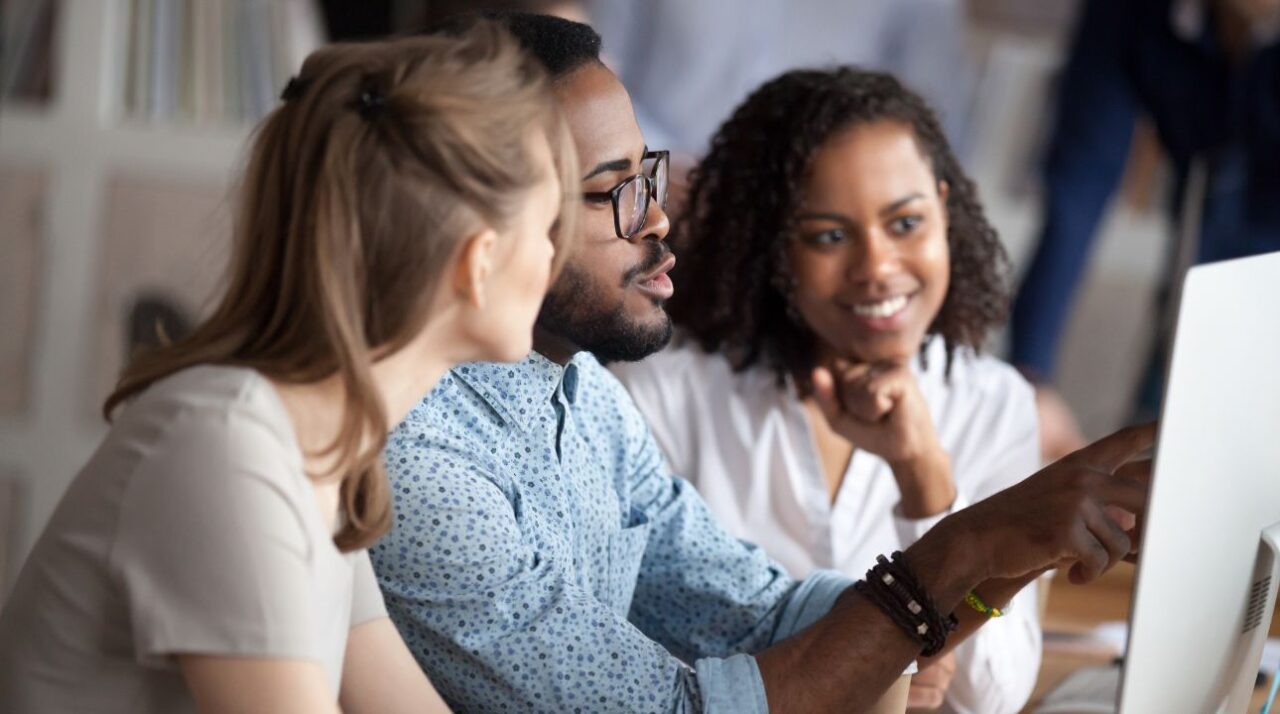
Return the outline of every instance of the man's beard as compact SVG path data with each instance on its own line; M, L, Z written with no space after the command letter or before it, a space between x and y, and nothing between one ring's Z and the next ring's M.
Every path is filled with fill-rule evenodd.
M551 291L547 294L536 322L542 329L594 354L602 364L617 361L637 361L663 348L670 341L673 330L671 319L661 309L661 301L655 301L662 318L654 324L645 324L631 319L626 313L624 293L613 306L608 306L601 287L572 265L566 265ZM670 252L664 243L654 240L647 243L650 252L646 259L623 276L622 285L625 290L638 277L656 269Z

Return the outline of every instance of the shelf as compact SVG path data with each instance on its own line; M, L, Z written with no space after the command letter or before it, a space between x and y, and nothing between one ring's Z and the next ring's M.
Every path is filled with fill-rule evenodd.
M120 326L119 314L101 311L111 285L128 287L145 279L186 294L154 276L183 280L183 263L170 259L165 251L214 243L210 235L228 236L235 199L230 190L245 162L254 127L236 113L194 102L196 78L231 88L231 65L242 69L270 56L271 73L251 72L263 109L274 108L277 89L322 37L314 0L165 0L161 3L132 0L0 0L7 9L57 5L57 17L47 33L49 101L7 96L0 105L0 163L7 171L41 175L45 189L38 201L44 212L37 267L18 266L12 250L0 257L10 269L36 272L33 325L18 369L0 371L0 386L17 393L7 382L19 380L24 399L19 407L0 402L0 461L27 476L29 487L16 533L2 534L16 539L15 557L23 558L71 479L93 452L105 429L95 402L123 352L118 344L103 345L102 334ZM138 32L136 7L153 8L182 9L184 29L214 17L210 7L229 12L206 32L166 37L145 73L131 38ZM149 86L172 87L176 76L183 91L171 124L132 112L128 84L145 76ZM136 275L120 265L120 233L134 230L121 214L138 221L137 239L124 248L144 253L149 272ZM121 205L120 186L156 186L162 189ZM213 58L221 54L227 65L203 63L199 78L189 57ZM0 309L0 322L20 323L5 312ZM198 114L227 119L184 120ZM185 100L188 74L191 80L190 107ZM147 47L155 49L156 32L149 33ZM212 269L220 261L199 253ZM200 285L193 278L176 287L185 288ZM159 66L162 83L151 82ZM0 564L0 594L6 576ZM4 323L5 334L20 330ZM14 279L4 283L18 293ZM234 82L248 75L236 70ZM265 15L274 22L254 22Z
M137 168L200 174L225 173L235 168L244 157L252 127L205 127L186 125L156 125L139 122L128 122L100 128L80 118L68 119L66 115L21 105L0 109L0 158L47 161L96 162L113 171Z

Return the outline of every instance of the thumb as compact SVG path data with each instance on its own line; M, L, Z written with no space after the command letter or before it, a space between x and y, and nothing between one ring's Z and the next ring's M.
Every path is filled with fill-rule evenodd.
M829 421L833 421L841 416L842 408L836 390L835 378L831 371L825 367L820 366L814 368L811 375L814 398L823 414Z
M894 412L901 398L901 393L891 388L886 388L877 391L874 396L874 400L875 418L871 421L877 421L882 418L887 414Z

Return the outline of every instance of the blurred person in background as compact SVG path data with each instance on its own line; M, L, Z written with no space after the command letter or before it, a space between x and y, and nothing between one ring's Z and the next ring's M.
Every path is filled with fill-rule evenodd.
M950 141L963 145L973 78L965 43L964 4L958 0L861 0L852 3L835 0L750 0L728 3L717 0L659 0L637 3L626 0L585 0L584 9L608 46L608 58L634 99L642 128L650 141L696 157L703 154L715 129L747 95L767 80L795 67L837 64L854 64L895 74L938 108Z
M1057 110L1045 171L1045 214L1038 245L1021 285L1012 314L1012 361L1037 384L1045 454L1053 459L1083 443L1070 411L1052 388L1059 343L1100 222L1122 176L1136 120L1145 113L1152 121L1160 144L1171 159L1176 177L1171 206L1176 216L1200 216L1195 224L1178 226L1179 233L1194 238L1185 249L1191 262L1210 262L1280 249L1280 0L1089 0L1083 8L1058 91ZM1158 411L1166 347L1158 336L1138 392L1135 419ZM1166 280L1179 281L1181 276L1172 268ZM1203 181L1190 181L1195 165ZM1165 313L1175 307L1162 297ZM1177 268L1170 250L1169 266Z
M578 208L576 158L545 73L502 28L487 23L458 38L424 38L328 47L311 54L285 92L284 103L259 126L244 177L228 285L214 313L188 336L136 356L105 405L111 431L67 491L26 563L0 619L0 709L8 714L60 712L274 714L440 712L447 710L390 621L366 551L392 524L391 497L380 454L388 430L454 363L481 358L512 361L529 351L534 318L554 269L550 228L558 218L570 236Z
M669 210L676 217L682 204L687 174L721 120L756 87L769 78L794 67L849 63L893 72L926 97L939 112L951 143L963 158L968 142L970 107L977 72L966 48L966 11L962 0L802 0L798 2L783 0L644 0L431 0L396 11L394 21L377 26L383 31L430 27L451 16L469 12L514 11L543 14L591 24L604 37L604 62L617 73L633 97L640 126L652 143L671 150L672 182ZM336 0L327 0L331 16L367 15Z
M686 213L675 228L680 259L670 313L680 330L673 346L642 361L611 366L645 416L672 469L690 479L731 533L759 544L798 578L829 568L857 578L878 553L909 547L943 517L1019 482L1040 467L1039 443L1032 389L1011 367L978 351L989 332L1003 321L1008 303L1007 258L929 106L889 74L841 68L790 72L762 86L726 121L695 171ZM1008 614L992 619L948 657L922 659L909 693L910 706L976 714L1014 714L1027 702L1036 679L1042 648L1034 583L1016 595L1016 607L990 602Z
M641 127L651 142L673 151L672 216L679 217L688 170L708 149L708 142L720 123L748 94L767 80L795 67L850 64L891 72L926 98L938 111L950 141L962 157L968 141L970 107L976 74L967 49L965 8L962 0L745 0L737 3L718 0L585 0L585 11L606 42L608 61L632 95Z

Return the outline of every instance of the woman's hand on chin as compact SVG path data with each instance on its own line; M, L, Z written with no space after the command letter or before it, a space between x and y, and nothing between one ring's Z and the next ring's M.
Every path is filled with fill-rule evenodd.
M831 428L859 448L879 456L889 464L902 493L901 510L906 517L921 518L945 511L955 499L955 485L951 473L949 458L940 444L929 409L913 373L905 363L858 364L837 359L829 365L815 368L812 374L814 398Z

